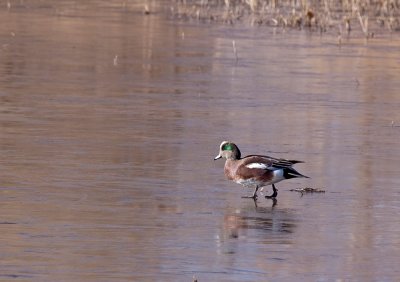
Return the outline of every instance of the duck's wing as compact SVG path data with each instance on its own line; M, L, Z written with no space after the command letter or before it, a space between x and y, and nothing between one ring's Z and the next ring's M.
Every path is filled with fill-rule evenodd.
M247 167L258 168L273 170L280 168L289 168L293 166L294 164L299 163L303 163L303 161L293 160L289 160L281 158L277 158L261 155L250 155L243 158L244 162L243 162Z
M279 159L271 157L258 155L252 155L246 157L242 159L242 163L237 170L252 177L257 176L265 175L266 171L270 171L270 172L283 169L286 178L300 177L304 177L309 178L306 176L301 174L294 169L291 165L298 163L302 163L302 161L293 160Z
M277 168L273 166L273 162L271 159L259 156L248 156L239 160L239 163L236 170L236 174L240 176L241 179L264 179L265 177L269 178L269 171L271 174L271 178L273 175L273 171L277 169Z

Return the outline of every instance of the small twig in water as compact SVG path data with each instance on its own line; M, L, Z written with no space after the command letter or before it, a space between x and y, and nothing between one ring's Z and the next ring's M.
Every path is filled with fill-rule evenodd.
M236 46L235 40L232 41L233 50L235 57L237 63L238 61L238 56Z
M148 5L146 4L145 4L143 13L145 14L143 15L150 15L150 10Z

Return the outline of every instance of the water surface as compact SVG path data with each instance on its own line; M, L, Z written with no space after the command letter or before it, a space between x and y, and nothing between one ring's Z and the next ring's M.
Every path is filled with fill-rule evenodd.
M399 37L382 35L366 43L363 39L351 38L338 47L336 37L263 27L213 25L171 21L155 6L151 6L153 13L145 17L140 6L116 1L79 5L72 2L22 1L0 9L0 199L0 281L192 281L194 275L199 281L395 281L399 278L398 259L400 252L400 182L399 177L400 141L400 74ZM250 200L240 198L250 192L223 178L223 160L213 162L221 140L236 141L244 155L255 153L304 160L297 168L312 179L294 179L277 184L279 191L277 203L261 198L256 205ZM306 186L325 189L327 193L302 196L289 190ZM239 60L235 60L232 45L234 39Z

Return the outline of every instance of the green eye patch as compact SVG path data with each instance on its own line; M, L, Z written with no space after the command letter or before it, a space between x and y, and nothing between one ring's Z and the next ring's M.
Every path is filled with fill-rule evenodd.
M229 144L225 144L222 148L222 150L225 150L223 151L228 150L233 151L233 147L232 144L228 143Z

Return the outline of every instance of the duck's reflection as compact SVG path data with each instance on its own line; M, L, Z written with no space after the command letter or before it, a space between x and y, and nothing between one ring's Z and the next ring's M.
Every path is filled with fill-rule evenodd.
M217 244L221 247L221 252L235 252L235 245L242 240L250 241L259 243L270 244L291 244L292 234L296 227L296 221L294 212L286 209L279 209L276 199L275 201L271 201L259 203L255 206L253 206L248 202L245 207L234 209L228 209L224 217Z

